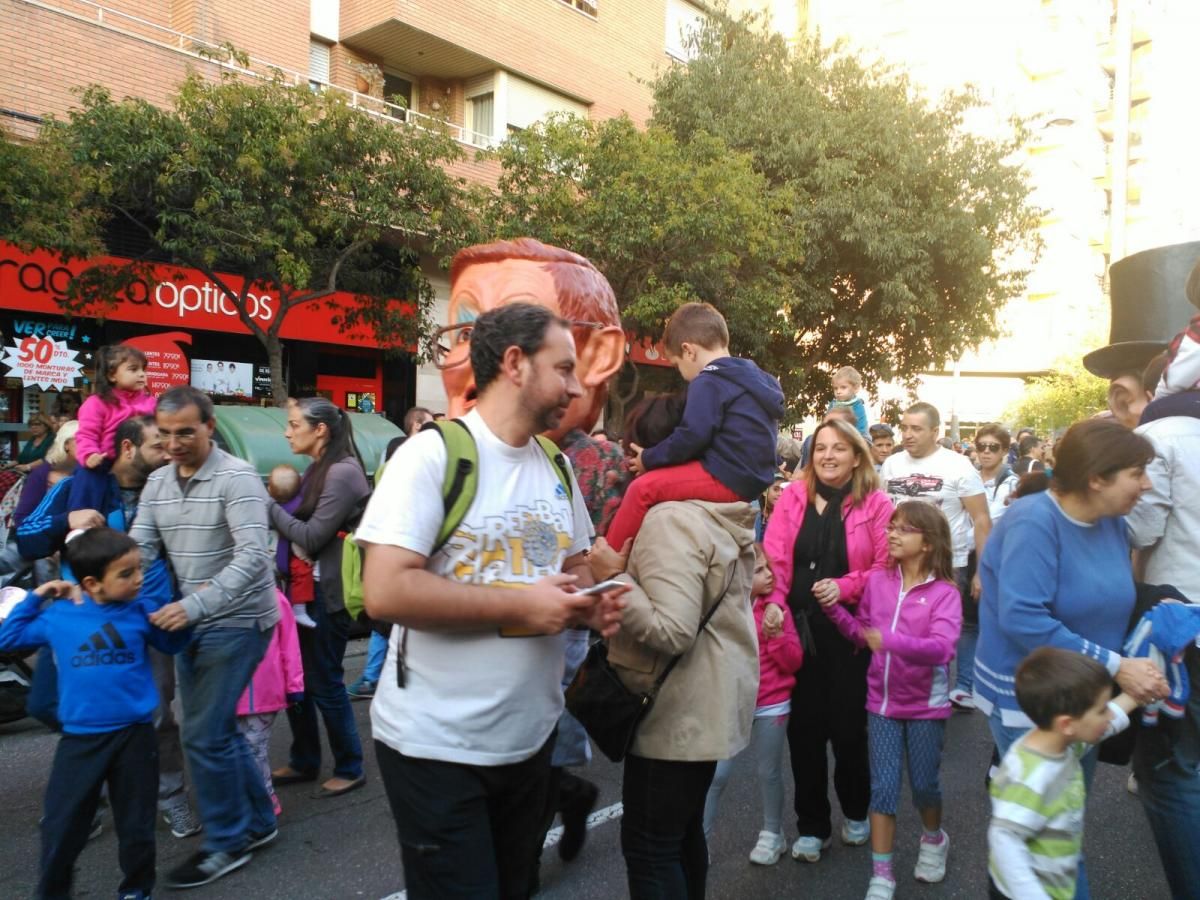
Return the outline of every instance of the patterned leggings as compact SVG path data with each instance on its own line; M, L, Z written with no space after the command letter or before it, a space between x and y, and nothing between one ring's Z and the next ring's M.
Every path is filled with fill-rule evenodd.
M271 766L269 758L269 751L272 726L277 714L276 712L238 716L237 720L239 729L249 745L252 754L260 770L268 793L273 797L275 793L271 776Z
M901 720L870 714L868 724L871 788L870 808L872 812L896 816L903 776L902 768L906 756L914 805L919 809L940 809L942 804L939 776L945 729L945 720Z

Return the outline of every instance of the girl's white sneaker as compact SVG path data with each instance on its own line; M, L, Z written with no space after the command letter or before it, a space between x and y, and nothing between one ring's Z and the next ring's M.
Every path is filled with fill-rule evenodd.
M766 831L761 831L756 845L749 855L750 862L759 865L774 865L780 858L788 846L783 834Z
M950 842L948 836L943 830L942 834L943 840L938 844L932 844L922 840L920 845L918 861L914 871L914 876L917 881L928 883L937 883L942 881L945 877L948 852Z
M865 900L892 900L896 887L896 882L879 876L873 876L870 880Z

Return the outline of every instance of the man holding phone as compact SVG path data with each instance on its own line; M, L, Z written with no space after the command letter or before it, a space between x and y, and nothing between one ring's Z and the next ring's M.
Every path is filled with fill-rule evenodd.
M441 491L447 456L440 434L422 431L398 449L355 533L366 550L363 579L366 610L374 619L397 623L371 713L380 768L399 833L408 894L414 900L452 896L527 897L548 783L553 733L562 708L563 629L584 624L608 636L620 628L623 586L596 595L580 591L592 583L583 554L591 544L591 522L574 476L568 492L533 436L554 429L580 391L571 325L544 306L506 303L478 317L465 337L477 392L475 407L462 418L479 447L478 488L460 526L442 548L433 549L444 515Z

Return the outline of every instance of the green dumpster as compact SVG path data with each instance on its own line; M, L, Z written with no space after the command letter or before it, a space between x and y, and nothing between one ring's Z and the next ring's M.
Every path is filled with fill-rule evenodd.
M293 455L284 436L287 416L286 410L245 405L218 405L216 409L216 443L230 453L251 463L264 479L277 464L290 464L302 472L310 461L308 457ZM355 442L365 465L368 479L372 478L388 443L402 434L400 429L382 416L350 413Z

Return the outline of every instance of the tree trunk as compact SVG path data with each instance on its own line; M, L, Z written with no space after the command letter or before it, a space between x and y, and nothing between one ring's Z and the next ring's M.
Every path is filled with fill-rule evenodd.
M277 406L285 406L289 395L283 372L282 343L277 333L269 331L262 338L267 351L268 361L270 367L273 403Z

